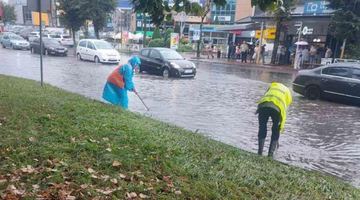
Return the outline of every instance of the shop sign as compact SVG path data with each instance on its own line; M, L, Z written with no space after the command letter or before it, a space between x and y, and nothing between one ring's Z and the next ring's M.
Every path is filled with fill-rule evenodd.
M193 35L193 40L196 41L200 40L200 30L194 30Z
M218 21L223 22L227 21L231 21L231 16L217 16L218 20Z
M276 35L276 28L267 28L269 29L265 29L263 32L263 38L265 39L269 39L274 40ZM255 38L260 39L261 35L261 30L256 30Z
M328 7L328 4L330 4L326 1L312 1L310 2L306 2L304 6L304 14L318 14L327 13L331 11Z

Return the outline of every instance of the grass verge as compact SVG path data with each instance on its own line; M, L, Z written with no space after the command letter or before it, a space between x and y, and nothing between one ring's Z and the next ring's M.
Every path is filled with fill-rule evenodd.
M0 194L3 199L123 199L127 198L174 199L360 199L360 190L332 177L290 166L246 152L169 124L164 123L74 94L46 85L42 89L37 82L0 75Z

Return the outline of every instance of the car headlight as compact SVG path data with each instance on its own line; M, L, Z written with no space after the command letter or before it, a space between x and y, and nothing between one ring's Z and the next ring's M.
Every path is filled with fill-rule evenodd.
M182 68L176 63L171 62L170 64L175 68L177 69Z

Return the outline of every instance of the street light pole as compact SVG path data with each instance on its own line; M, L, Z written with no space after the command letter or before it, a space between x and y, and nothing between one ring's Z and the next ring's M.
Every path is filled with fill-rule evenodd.
M41 9L42 11L41 6L41 0L38 0L38 4L39 20L39 26L40 42L40 66L41 82L41 86L43 86L43 61L42 57L43 53L43 49L42 46L43 48L42 35L42 16Z

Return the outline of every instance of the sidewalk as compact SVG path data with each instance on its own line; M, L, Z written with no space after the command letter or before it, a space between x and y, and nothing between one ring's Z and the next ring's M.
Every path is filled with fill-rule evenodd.
M241 63L241 60L237 60L224 58L218 58L208 59L206 55L201 55L200 59L196 57L196 52L192 52L190 53L181 53L183 57L187 59L192 61L199 62L217 64L229 65L241 67L243 68L262 69L278 72L286 73L293 74L291 73L295 73L299 70L295 70L292 66L288 65L284 65L280 66L278 65L264 64L266 65L251 63Z

